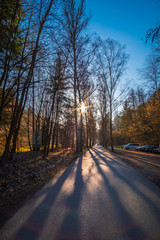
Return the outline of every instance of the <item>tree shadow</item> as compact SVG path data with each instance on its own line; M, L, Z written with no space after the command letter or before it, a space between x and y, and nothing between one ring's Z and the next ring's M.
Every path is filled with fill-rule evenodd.
M94 153L95 151L96 156L94 156L92 152L89 150L91 156L94 161L99 172L103 178L104 182L106 188L110 199L114 206L116 214L116 222L117 220L120 224L122 230L121 232L120 239L141 240L146 238L145 232L140 228L136 222L129 213L124 206L121 201L118 193L116 189L111 184L109 179L103 171L100 165L98 157L100 157L100 160L104 160L104 161L110 168L111 164L105 161L107 160L105 159L93 149Z
M79 209L82 196L82 191L84 187L84 184L82 176L82 157L80 157L77 167L76 177L75 181L74 190L72 194L66 199L66 207L68 212L65 217L62 224L56 239L57 240L73 239L78 240L80 235L79 228L80 224L79 217Z
M39 235L41 235L44 225L50 213L57 196L60 191L63 184L75 166L75 162L72 163L72 164L68 166L61 176L59 178L54 185L52 185L44 190L45 191L39 193L39 197L42 194L46 194L45 198L44 199L41 204L38 205L36 209L32 212L31 216L27 219L23 225L14 236L13 239L20 240L34 240L38 239Z
M64 240L68 239L79 240L81 239L81 224L83 219L80 216L82 198L85 187L86 179L84 184L82 173L82 163L83 157L81 157L74 162L69 166L66 169L56 182L38 193L38 196L45 196L44 200L35 208L29 217L18 231L14 235L11 239L16 240L37 240L43 238L44 240L43 231L47 231L49 229L45 229L47 221L53 212L53 206L62 187L69 175L73 174L75 179L73 192L65 199L63 197L63 207L65 210L65 215L61 219L61 225L56 225L56 219L50 223L50 227L58 226L59 229L56 229L56 233L53 233L52 229L47 233L49 237L48 239ZM103 165L107 165L113 176L122 183L122 187L126 185L144 201L149 205L151 205L153 212L160 223L160 212L159 208L155 206L154 202L148 198L145 192L141 192L137 185L137 180L132 182L127 180L130 174L134 174L136 173L117 160L115 162L112 157L111 157L95 148L89 151L90 155L93 160L91 168L96 167L98 173L102 176L104 184L110 204L113 208L111 210L115 219L118 224L119 229L119 235L116 239L124 239L137 240L148 239L143 228L141 228L132 214L126 207L119 190L117 188L111 181L103 169ZM90 209L93 213L94 217L94 209ZM91 169L89 169L89 174L91 174ZM104 222L104 227L108 223ZM144 186L147 187L144 180ZM100 206L103 210L104 206ZM92 222L92 219L88 220ZM56 234L53 236L50 234Z
M136 195L140 196L141 200L142 200L148 204L151 207L158 222L160 222L160 210L159 208L154 202L151 198L144 193L150 191L154 194L155 193L160 199L160 192L155 190L159 189L156 186L150 182L138 173L135 171L129 168L125 165L122 163L118 162L118 160L114 161L113 160L114 159L108 156L107 156L98 150L97 149L93 149L93 150L97 156L99 156L102 161L107 164L114 175L119 179L133 191ZM146 190L147 189L149 189L144 191L143 193L142 189L144 186ZM135 175L139 178L134 179ZM140 189L137 187L141 185L142 186ZM152 189L148 187L151 185L152 185ZM129 178L132 178L132 180L128 181ZM109 159L113 161L107 161L107 159ZM117 163L119 167L118 169L117 167Z
M152 188L160 198L160 192L155 190L159 190L159 188L139 173L136 171L130 168L125 164L120 162L119 161L114 159L114 161L113 162L113 157L106 155L100 151L96 149L93 149L93 150L101 159L105 164L108 164L113 172L127 184L134 189L137 189L135 190L140 192L137 192L141 195L143 195L143 193L138 189L138 185L141 185L147 188L150 186L148 185L152 185ZM134 175L136 174L140 181L134 180L136 181L130 181L128 184L127 177L128 179L128 175ZM122 171L118 171L117 169L117 165L119 165L119 167L122 167ZM106 160L109 159L111 160L111 162ZM125 170L125 174L123 174L124 172ZM116 165L116 167L113 166ZM144 197L146 197L145 194Z

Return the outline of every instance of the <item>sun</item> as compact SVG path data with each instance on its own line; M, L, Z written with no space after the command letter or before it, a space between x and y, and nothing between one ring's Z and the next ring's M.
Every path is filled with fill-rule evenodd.
M79 111L80 111L80 115L85 115L86 114L90 119L91 117L87 110L90 108L92 108L92 106L86 106L86 99L83 103L83 100L80 104L80 102L78 103L78 107L70 110L74 111L72 110L76 111L74 110Z
M84 102L82 102L80 107L81 109L82 114L86 113L85 112L86 107L85 106Z

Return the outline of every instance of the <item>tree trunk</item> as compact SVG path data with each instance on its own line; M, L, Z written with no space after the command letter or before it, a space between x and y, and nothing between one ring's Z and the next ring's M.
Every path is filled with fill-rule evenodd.
M51 151L55 150L54 149L55 137L56 126L54 125L52 136L52 146Z
M82 154L83 146L83 119L82 114L81 112L80 125L80 151Z
M87 114L85 112L86 125L86 147L89 148L88 141L88 127Z
M30 138L30 117L29 119L30 115L29 117L30 113L29 108L28 110L28 119L27 123L28 127L27 125L28 130L27 128L28 132L28 142L30 149L31 152L32 150Z
M74 53L74 103L75 111L74 109L75 121L76 137L76 153L80 152L79 151L79 139L78 128L77 113L77 63L76 54L75 43L73 47Z
M58 145L59 141L58 142L59 136L59 134L58 123L56 125L56 149L58 149Z
M113 141L112 128L112 101L110 97L110 143L111 151L114 151L113 145Z

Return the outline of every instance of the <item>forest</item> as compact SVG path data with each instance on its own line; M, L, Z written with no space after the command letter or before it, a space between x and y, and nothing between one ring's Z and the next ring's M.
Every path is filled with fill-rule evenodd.
M150 53L144 61L144 66L138 70L140 85L135 89L130 88L130 84L124 81L129 56L126 52L126 47L118 41L109 37L103 41L97 34L90 31L88 25L91 17L84 0L46 0L4 0L0 4L0 128L0 166L12 161L14 153L26 151L42 151L45 157L53 150L71 148L80 153L85 149L91 147L97 142L113 151L115 146L130 142L137 142L141 144L160 144L160 37L159 32L160 26L148 30L145 37L152 44Z

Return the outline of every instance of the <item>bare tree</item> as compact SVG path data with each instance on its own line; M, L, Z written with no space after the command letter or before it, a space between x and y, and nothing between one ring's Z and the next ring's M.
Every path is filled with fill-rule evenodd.
M100 77L98 80L99 81L98 86L97 92L98 92L97 96L98 102L98 107L100 114L99 127L100 125L99 134L99 138L100 142L103 146L107 148L108 142L108 132L107 128L109 123L108 118L108 113L109 109L108 102L108 94L106 92L106 88L104 82Z
M151 55L150 53L145 60L144 67L138 70L138 72L140 76L140 78L144 80L143 88L144 86L149 92L151 94L159 88L160 84L160 61L157 60L157 52L155 55L152 51Z
M99 73L104 85L106 93L108 97L109 109L110 129L110 140L111 150L114 151L113 144L112 127L113 107L114 102L116 94L116 91L126 66L128 58L128 56L125 52L125 46L123 46L118 42L114 40L108 39L104 41L100 41L100 51L98 55L98 57L100 69Z
M50 104L49 104L47 120L47 124L45 130L46 140L44 144L45 148L45 154L48 154L49 150L50 143L51 137L52 135L52 147L54 144L55 139L56 141L56 148L58 148L58 133L60 114L62 109L62 105L66 98L65 99L66 92L68 88L68 80L66 76L66 59L61 57L63 56L62 55L59 51L55 60L55 65L49 70L51 70L51 74L50 79L46 88L46 94L48 95ZM52 149L53 151L53 146Z
M81 61L83 55L84 58L85 52L85 47L89 40L90 39L86 36L85 32L89 19L86 15L85 13L84 0L77 1L73 0L68 0L64 6L64 17L62 21L63 31L63 40L67 45L69 49L70 56L69 57L69 64L71 75L73 87L74 99L74 115L75 119L76 139L76 151L79 152L80 150L80 146L78 128L78 116L77 111L78 103L82 101L81 97L79 94L79 85L78 66L78 62Z

